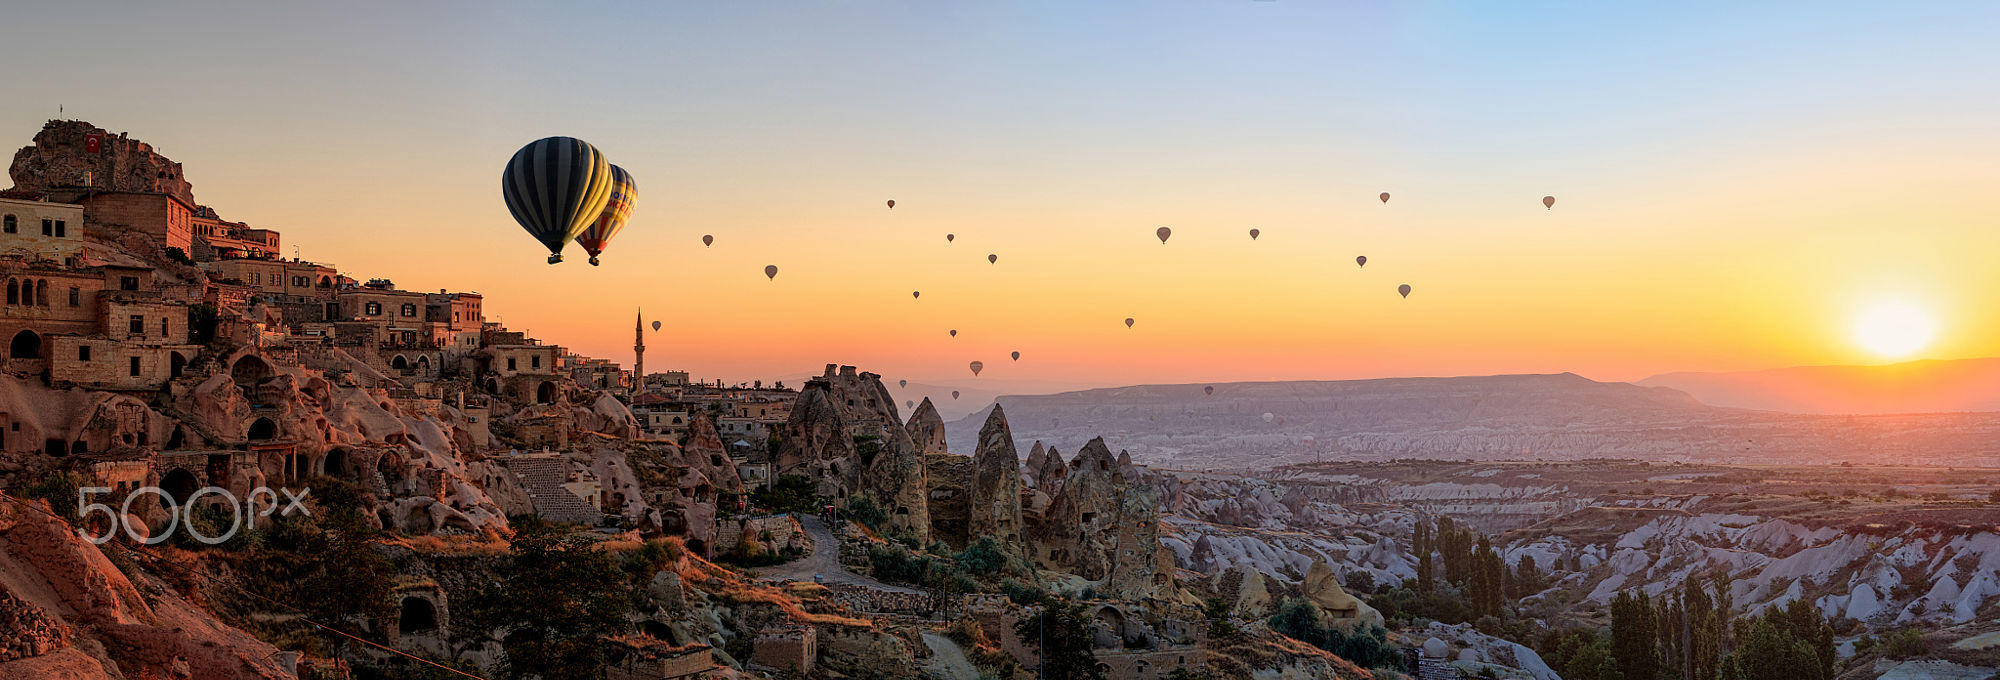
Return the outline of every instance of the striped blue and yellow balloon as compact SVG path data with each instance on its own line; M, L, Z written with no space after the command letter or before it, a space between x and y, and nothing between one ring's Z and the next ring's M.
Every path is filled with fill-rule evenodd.
M636 203L636 185L631 175L619 166L611 165L611 195L601 214L576 238L576 242L589 253L591 265L599 265L598 257L607 246L612 237L622 229L629 219Z
M516 152L503 171L502 184L503 198L516 221L551 252L547 262L554 264L562 261L561 252L565 245L591 226L603 212L611 193L611 169L603 154L592 145L571 137L548 137L528 144Z

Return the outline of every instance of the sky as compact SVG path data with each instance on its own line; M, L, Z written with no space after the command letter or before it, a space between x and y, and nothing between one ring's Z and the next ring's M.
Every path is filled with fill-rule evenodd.
M1600 380L1632 380L1663 372L2000 356L2000 87L2000 53L1991 49L2000 7L1991 3L1325 3L1277 2L348 3L317 8L274 3L8 7L0 29L0 145L22 145L57 111L142 138L185 166L198 200L231 219L280 230L289 252L411 289L483 292L488 317L588 355L629 362L635 309L664 328L647 332L648 366L732 381L797 376L834 361L928 384L1046 386L1573 371ZM553 134L585 138L634 175L641 190L632 222L593 268L575 246L559 266L509 217L497 187L501 166L522 143Z

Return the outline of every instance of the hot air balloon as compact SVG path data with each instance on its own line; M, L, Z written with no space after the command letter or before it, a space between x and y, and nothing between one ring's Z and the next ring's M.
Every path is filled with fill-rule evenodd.
M948 331L951 337L955 337L957 334L959 332L954 329L952 329Z
M955 241L955 234L949 233L946 236L948 243Z
M1251 228L1248 232L1253 241L1257 239L1260 235L1260 230L1255 228Z
M1013 351L1011 354L1012 360L1018 361L1021 353L1018 351Z
M768 265L764 268L764 272L769 279L774 279L778 272L777 266L773 265Z
M975 360L975 361L970 362L969 366L973 374L977 377L984 367L983 362Z
M652 324L653 330L658 331L662 328L662 322L655 320Z
M1172 231L1169 227L1163 226L1156 229L1156 235L1163 244L1166 243L1171 235Z
M914 402L911 400L906 400L906 408L914 408Z
M1555 197L1551 196L1545 196L1541 199L1546 209L1551 209L1555 201Z
M1273 421L1275 417L1274 413L1266 412L1261 416L1264 421L1268 423Z
M989 254L988 259L990 264L997 263L997 254Z
M1124 323L1129 329L1135 324L1135 319L1127 317L1129 318L1124 319Z
M1407 298L1413 288L1408 284L1403 284L1398 287L1398 292L1402 297Z
M913 299L919 298L920 296L920 291L913 291L912 293Z
M1390 194L1388 192L1384 192L1379 195L1380 201L1384 203L1388 202L1390 198Z
M578 139L567 137L549 137L528 144L516 152L503 170L502 183L503 199L517 222L550 251L549 264L562 262L561 252L565 245L592 224L603 212L612 192L610 165L598 149Z
M903 388L907 388L907 381L907 379L899 380L899 387Z
M960 392L954 389L951 393L953 399L955 400L959 398Z
M611 195L601 213L575 240L590 256L589 261L594 267L599 265L598 257L612 239L628 222L636 203L636 184L630 173L618 166L611 164Z
M886 202L888 208L893 209L896 204L895 200L891 199Z
M1365 267L1368 258L1364 255L1365 256L1357 256L1355 259L1358 267Z
M1302 438L1302 443L1309 447L1314 445L1316 442L1316 437L1309 435Z
M712 246L714 238L712 235L705 235L701 238L705 246Z
M1212 395L1214 391L1214 386L1205 386L1204 391L1205 395Z

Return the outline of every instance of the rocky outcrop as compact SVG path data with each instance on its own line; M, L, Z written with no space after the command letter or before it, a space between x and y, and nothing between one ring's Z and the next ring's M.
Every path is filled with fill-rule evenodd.
M918 448L920 454L949 453L946 442L945 425L930 399L926 397L915 409L906 426L906 430Z
M1024 526L1020 501L1021 483L1020 464L1004 411L995 405L981 430L968 492L969 500L968 530L971 537L991 536L997 538L1010 553L1023 555L1027 553L1022 544Z
M112 134L87 122L78 120L52 120L47 122L30 145L19 149L14 156L9 171L15 189L42 194L52 189L89 186L93 189L170 194L191 205L195 204L191 185L184 177L182 165L159 154L148 144L122 133ZM85 146L91 136L101 137L97 151L91 154Z
M850 459L855 455L854 433L836 403L831 383L820 378L807 381L796 398L786 423L781 429L782 446L776 456L776 472L783 474L798 471L809 473L820 472L827 462Z
M1047 458L1047 451L1043 443L1038 440L1032 443L1030 452L1022 468L1024 485L1031 487L1039 486L1039 473Z
M1312 564L1301 584L1301 595L1318 606L1327 624L1352 629L1359 627L1384 625L1384 618L1379 612L1358 598L1350 594L1341 586L1339 575L1323 560L1317 560Z
M1117 598L1137 600L1167 596L1173 592L1173 556L1160 541L1158 494L1148 485L1126 478L1100 437L1089 442L1070 464L1064 484L1044 517L1036 539L1036 556L1043 566L1104 583L1100 591Z

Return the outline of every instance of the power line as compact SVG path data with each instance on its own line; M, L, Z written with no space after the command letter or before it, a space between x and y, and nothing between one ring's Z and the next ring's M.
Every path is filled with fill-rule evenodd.
M221 586L232 589L236 593L258 599L288 610L297 616L296 620L337 635L443 670L475 680L487 680L481 677L353 635L313 620L295 607L277 600L244 589L232 588L229 583L217 582ZM12 501L22 507L30 509L62 522L74 529L69 519L21 499L0 492L0 499ZM140 546L130 546L128 548L161 562L172 564L169 560Z

